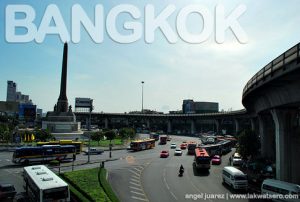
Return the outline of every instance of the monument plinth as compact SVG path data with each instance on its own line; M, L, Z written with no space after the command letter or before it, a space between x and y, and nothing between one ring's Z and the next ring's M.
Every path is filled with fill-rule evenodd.
M80 130L80 122L76 122L76 117L72 110L71 106L68 106L67 91L67 69L68 49L68 45L69 44L65 43L63 53L62 70L61 77L60 94L57 103L54 107L54 109L52 112L48 112L46 116L46 120L42 122L42 128L47 129L58 139L75 139L74 135L79 135L83 133Z

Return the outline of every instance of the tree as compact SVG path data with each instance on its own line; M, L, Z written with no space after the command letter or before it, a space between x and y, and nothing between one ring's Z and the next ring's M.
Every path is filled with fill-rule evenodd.
M11 138L11 135L8 124L0 124L0 140L5 142L9 142Z
M100 140L102 140L104 136L103 132L99 131L95 132L91 134L91 139L98 142L98 147L99 145Z
M254 131L250 130L244 130L239 134L238 139L239 146L238 151L241 155L245 157L250 156L255 156L258 154L260 147L260 142L258 137Z
M111 154L112 146L111 142L114 138L115 140L116 134L114 130L108 130L110 131L106 131L104 134L108 140L110 140L109 148L110 152L110 155L109 155L111 159Z
M132 128L122 128L119 132L119 134L121 138L121 139L123 143L124 138L125 139L131 138L130 139L134 138L136 134L135 135L135 130Z
M40 141L44 141L42 142L49 140L49 139L53 139L53 135L47 130L40 129L36 129L33 133L35 134L35 139Z
M110 131L106 131L104 134L108 141L109 139L111 142L114 138L115 140L116 134L114 130L108 130Z

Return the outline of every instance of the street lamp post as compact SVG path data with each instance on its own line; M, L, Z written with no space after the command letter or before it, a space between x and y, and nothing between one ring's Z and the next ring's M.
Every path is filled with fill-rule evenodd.
M90 163L90 147L91 133L91 116L93 108L93 100L90 100L89 114L88 129L89 137L88 152L88 163Z
M141 111L143 114L143 91L144 81L141 81L142 85L142 111Z

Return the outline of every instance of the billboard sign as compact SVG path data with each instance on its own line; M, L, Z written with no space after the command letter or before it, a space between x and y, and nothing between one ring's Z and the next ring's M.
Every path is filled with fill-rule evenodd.
M93 100L89 98L75 98L75 108L91 108L91 107L93 104Z

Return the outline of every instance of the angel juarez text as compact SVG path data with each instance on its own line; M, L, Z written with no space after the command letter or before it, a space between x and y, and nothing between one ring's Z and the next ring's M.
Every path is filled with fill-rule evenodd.
M152 4L145 5L142 10L136 6L131 4L120 4L106 11L102 4L95 5L92 21L80 4L74 4L71 8L69 24L67 26L59 8L56 4L51 4L47 6L43 15L37 18L35 8L29 5L6 5L5 16L5 31L6 41L10 43L26 43L34 41L38 43L42 43L48 35L57 35L62 42L68 42L79 43L81 39L81 34L84 30L96 44L104 41L104 34L108 35L110 39L116 42L126 44L133 43L142 39L147 43L153 43L157 37L158 29L169 43L176 43L181 40L187 43L196 44L202 43L213 36L217 44L226 42L225 33L230 30L232 35L241 43L247 43L248 37L245 31L239 22L239 18L244 14L247 9L245 5L240 5L229 12L225 12L225 7L219 3L212 12L205 6L198 4L192 4L178 9L174 4L168 5L158 12ZM198 15L197 21L191 24L187 23L191 15ZM196 26L202 30L195 33L190 30ZM40 22L38 26L35 22Z

